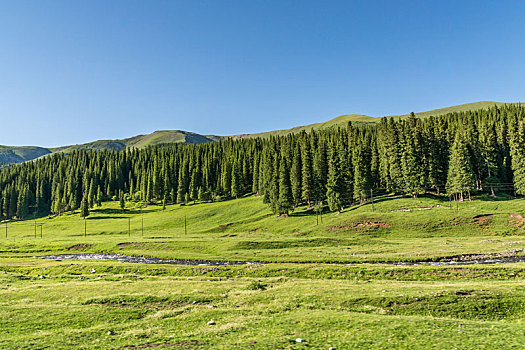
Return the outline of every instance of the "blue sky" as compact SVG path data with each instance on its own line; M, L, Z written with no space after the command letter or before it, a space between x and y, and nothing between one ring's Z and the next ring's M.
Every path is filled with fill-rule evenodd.
M0 144L55 146L111 138L121 138L162 129L181 129L200 133L224 135L271 130L324 121L339 115L353 113L379 116L421 111L463 103L485 100L508 102L525 100L525 27L522 23L525 6L524 1L283 1L200 1L0 1Z

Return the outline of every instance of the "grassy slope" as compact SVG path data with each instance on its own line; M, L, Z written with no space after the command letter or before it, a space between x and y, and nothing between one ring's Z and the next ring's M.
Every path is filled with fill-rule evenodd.
M210 135L202 135L195 133L178 130L163 130L144 135L138 135L130 138L118 140L101 140L83 144L66 146L48 149L37 147L14 147L0 146L0 164L19 163L25 161L34 159L46 154L54 152L68 152L79 149L90 150L108 149L115 150L121 150L127 147L135 147L139 148L161 144L174 143L193 143L198 144L220 140L226 138L222 136ZM325 122L318 123L286 129L252 134L244 134L227 136L234 139L262 137L280 136L303 131L319 130L337 126L345 125L349 122L360 124L367 124L379 122L379 118L362 115L352 114L350 115L342 115ZM501 106L505 103L483 101L416 113L416 116L424 118L433 115L441 115L453 112L458 112L470 110L484 109L496 105ZM402 118L408 116L408 114L399 116L389 116L395 118Z
M243 134L230 136L231 138L236 139L259 137L266 138L273 136L282 136L303 131L308 132L314 130L320 130L336 126L346 125L350 122L360 124L377 123L377 118L361 115L351 114L353 115L342 115L328 121L324 122L295 127L290 129L286 129L252 134Z
M323 215L323 222L317 225L316 216L302 207L288 218L274 217L259 198L253 196L237 200L184 206L169 205L164 212L158 205L139 210L130 203L124 212L117 208L117 203L105 203L103 207L93 211L87 221L87 236L84 238L84 223L76 213L54 218L37 219L37 224L43 223L44 240L34 239L34 222L28 221L8 224L8 238L0 241L0 255L31 255L65 251L74 244L89 244L89 251L107 251L167 258L293 262L365 262L431 259L462 254L484 253L521 254L525 247L524 232L520 220L510 217L508 213L525 213L525 200L493 200L485 198L471 202L460 203L459 212L449 208L445 198L423 197L418 199L385 197L376 199L373 212L370 204L350 208L339 215L331 213ZM184 234L184 217L187 219L188 234ZM128 237L128 216L131 224L131 237ZM480 214L487 215L486 219L475 218ZM144 219L144 237L140 231ZM137 242L129 245L121 243ZM0 233L5 234L2 226Z
M128 147L144 148L144 147L170 143L192 143L199 144L218 140L221 138L217 136L207 136L189 132L177 130L163 130L161 131L156 131L150 134L144 135L138 135L130 138L118 140L102 140L84 144L60 147L51 149L53 151L68 152L79 149L92 150L104 149L121 150Z
M450 113L461 112L465 112L470 110L474 110L487 109L491 107L498 106L502 106L508 103L495 102L491 101L481 101L477 102L464 104L448 107L427 111L423 112L419 112L415 113L416 117L423 118L434 116L444 115ZM400 118L404 118L409 116L411 114L404 114L406 115L389 116L387 117ZM512 104L518 104L516 103L509 103Z
M130 202L124 212L117 208L117 203L108 203L93 212L87 221L87 238L78 214L38 219L36 223L44 223L42 240L33 238L34 224L29 221L8 224L8 239L0 239L0 307L2 311L0 347L6 349L63 348L110 349L128 346L145 346L180 349L329 349L363 348L467 349L519 348L525 341L523 323L525 319L524 264L453 266L410 266L325 264L321 261L368 261L421 259L467 253L522 254L525 246L523 223L508 214L525 212L525 201L483 198L460 204L459 212L445 206L449 203L442 198L426 197L415 199L386 197L377 199L373 212L370 204L352 208L338 215L324 214L322 224L316 226L316 218L302 208L288 218L271 216L260 198L248 197L236 200L185 206L173 205L163 211L158 205L139 210ZM76 253L83 251L110 251L128 254L181 258L282 261L277 263L219 267L148 265L98 261L56 261L35 259L30 256L63 252ZM384 223L391 227L374 227L370 222ZM131 238L128 234L127 216L131 218ZM319 261L299 264L284 261ZM188 224L188 233L184 233L184 216ZM295 343L296 338L304 338L304 343ZM144 237L140 232L144 218ZM216 325L206 324L213 319Z
M19 163L24 161L31 160L50 153L48 149L40 147L30 146L17 147L13 146L0 146L0 164L15 163Z

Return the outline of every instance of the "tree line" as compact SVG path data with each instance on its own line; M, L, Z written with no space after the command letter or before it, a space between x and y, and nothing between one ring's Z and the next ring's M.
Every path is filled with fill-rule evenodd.
M525 195L525 108L520 105L508 105L484 110L462 112L420 119L412 115L407 118L383 118L375 125L356 125L261 139L226 140L199 145L175 144L120 151L74 151L68 154L59 153L0 170L0 218L5 219L22 219L37 215L59 214L81 208L81 215L87 216L90 209L104 201L119 200L122 206L128 200L145 202L182 203L219 200L257 193L276 214L287 214L299 205L317 206L326 204L333 211L366 201L373 189L416 196L425 191L448 194L458 200L468 198L473 191L493 194L502 191Z

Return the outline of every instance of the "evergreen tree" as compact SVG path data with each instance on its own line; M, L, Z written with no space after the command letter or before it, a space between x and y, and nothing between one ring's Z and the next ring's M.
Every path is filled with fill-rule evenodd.
M302 200L302 186L301 179L302 167L301 154L298 143L294 149L292 161L291 173L290 177L292 189L294 207L298 206Z
M80 216L84 218L86 218L88 215L89 217L89 209L88 204L87 195L82 198L82 199L80 207Z
M123 209L124 211L125 206L125 202L124 195L122 191L120 191L119 196L119 205L122 211Z
M344 193L344 182L342 177L339 159L335 145L331 145L329 153L328 173L328 177L327 190L326 196L329 208L333 211L338 211L338 214L342 209L342 196Z
M459 131L456 136L450 152L448 176L447 181L447 192L454 195L458 199L462 201L464 198L465 193L470 197L470 193L475 187L475 181L471 163L469 157L469 152L463 136Z
M291 186L289 173L288 168L284 159L281 159L279 170L279 195L277 203L277 211L280 215L283 214L287 214L293 207L293 196Z

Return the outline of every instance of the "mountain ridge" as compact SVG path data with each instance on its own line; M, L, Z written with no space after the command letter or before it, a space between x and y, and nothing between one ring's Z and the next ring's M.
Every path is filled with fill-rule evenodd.
M344 125L350 122L357 124L375 124L383 118L394 118L398 119L408 117L410 114L375 117L359 114L343 114L327 121L284 129L263 132L232 135L228 136L206 135L180 130L158 130L151 133L138 135L123 139L107 140L98 140L82 144L64 146L48 148L36 146L0 146L0 167L15 163L19 163L35 159L45 155L60 152L67 153L76 150L122 150L128 148L138 148L173 143L182 143L199 144L227 139L238 139L259 137L264 138L275 136L282 136L303 131L321 130L339 125ZM415 113L416 117L423 118L442 115L454 112L462 112L470 110L488 109L490 107L511 104L523 104L519 103L508 103L488 101L479 101Z

